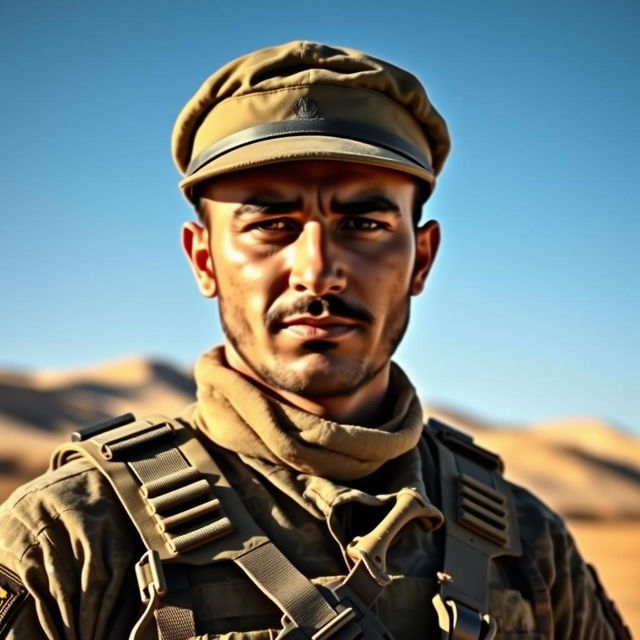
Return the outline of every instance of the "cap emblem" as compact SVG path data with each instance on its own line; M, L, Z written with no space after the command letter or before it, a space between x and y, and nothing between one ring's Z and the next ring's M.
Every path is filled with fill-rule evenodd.
M314 119L319 117L319 106L317 102L307 96L303 96L294 103L293 110L296 118L301 119Z

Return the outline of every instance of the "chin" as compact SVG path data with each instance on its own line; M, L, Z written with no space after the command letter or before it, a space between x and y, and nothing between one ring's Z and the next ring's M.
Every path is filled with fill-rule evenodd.
M261 370L260 375L268 384L277 389L311 398L316 397L331 397L351 394L368 382L377 374L380 368L375 368L372 363L362 359L346 359L333 354L316 352L301 357L288 362L280 361L273 367L268 370Z

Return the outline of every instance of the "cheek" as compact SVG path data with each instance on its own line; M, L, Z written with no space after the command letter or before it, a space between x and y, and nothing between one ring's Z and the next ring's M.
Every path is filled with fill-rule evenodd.
M248 324L255 329L260 327L273 297L274 283L272 276L272 270L265 261L256 262L247 260L246 256L239 260L231 260L229 254L234 252L226 252L226 260L216 260L216 273L221 297L225 300L225 307L235 319L244 318L244 324Z
M365 263L358 264L354 273L364 275L369 284L369 288L374 290L377 294L376 298L402 297L407 293L411 279L415 257L414 243L399 239L385 247L384 251L377 252L374 256L369 256Z
M260 287L266 276L266 265L264 260L256 259L252 252L248 251L237 243L232 235L218 236L213 250L215 271L219 286L228 289L229 293L233 293L232 287L239 287L238 292Z
M247 269L243 269L228 273L225 280L225 284L220 286L221 293L233 309L236 316L244 316L252 325L255 321L255 317L262 313L264 295L259 279L251 277L251 273L247 274L246 271L251 270L251 266Z

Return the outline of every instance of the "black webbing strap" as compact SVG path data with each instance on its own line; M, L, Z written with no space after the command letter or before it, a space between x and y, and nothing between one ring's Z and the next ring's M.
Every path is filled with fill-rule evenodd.
M533 610L533 614L536 622L536 631L544 638L553 638L553 615L550 591L540 570L532 555L531 551L523 544L522 555L518 559L517 566L522 575L525 580L530 596Z
M475 445L470 437L434 420L429 420L425 433L435 445L439 462L442 506L445 517L445 535L444 568L438 575L440 588L434 599L443 638L450 640L489 640L495 636L495 622L488 616L488 585L490 564L493 558L506 555L519 556L521 552L516 516L511 493L501 475L502 465L499 457Z

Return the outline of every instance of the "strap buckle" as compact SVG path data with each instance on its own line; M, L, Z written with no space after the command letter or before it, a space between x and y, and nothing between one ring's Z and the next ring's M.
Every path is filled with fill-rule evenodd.
M466 606L452 599L443 600L441 594L437 593L432 600L438 616L439 625L443 632L444 640L494 640L497 630L497 626L494 619L487 614L482 615L477 611Z
M361 637L361 628L356 624L352 629L348 626L356 619L357 615L356 611L350 606L342 607L338 607L337 614L330 619L319 629L314 631L301 628L296 622L288 616L284 615L282 621L282 628L275 640L329 640L337 635L340 640L354 640Z
M433 511L428 508L423 498L415 489L403 488L398 494L395 502L389 512L377 526L369 533L361 537L356 538L347 546L347 554L354 563L362 562L367 570L371 579L381 587L387 586L391 580L386 567L387 552L399 532L410 522L416 519L428 522L433 516Z
M337 615L333 617L320 628L316 630L303 629L294 621L285 615L283 619L283 627L275 640L363 640L394 640L390 633L372 612L358 600L357 596L345 588L336 590L333 595L338 595L337 591L345 596L336 607Z
M135 571L142 601L145 605L156 596L164 596L167 592L167 586L165 577L159 555L155 550L148 550L135 565Z
M332 637L349 623L356 618L356 613L352 607L346 607L320 629L311 636L311 640L327 640Z

